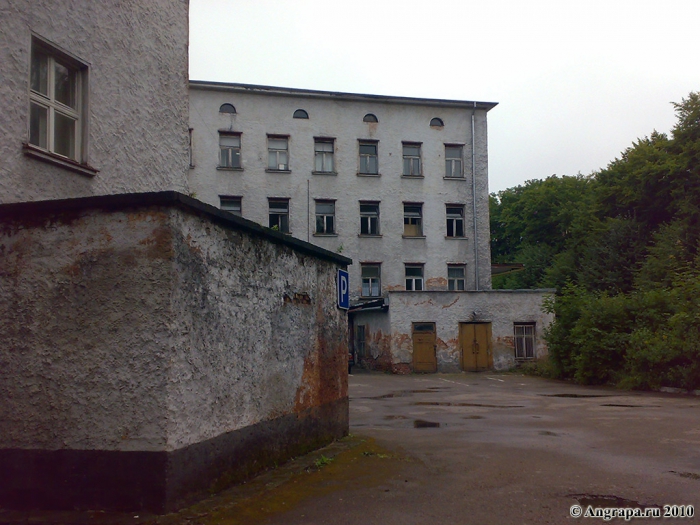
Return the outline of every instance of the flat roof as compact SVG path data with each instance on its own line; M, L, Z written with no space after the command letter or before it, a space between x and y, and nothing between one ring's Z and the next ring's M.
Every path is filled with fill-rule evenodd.
M459 100L423 98L349 93L269 86L194 80L190 80L189 85L191 89L218 91L264 95L283 96L304 98L327 99L363 102L374 102L390 104L414 105L470 109L478 109L488 111L499 103Z

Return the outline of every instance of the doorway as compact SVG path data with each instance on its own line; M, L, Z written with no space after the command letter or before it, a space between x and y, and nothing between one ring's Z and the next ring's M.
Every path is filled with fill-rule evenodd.
M437 372L436 346L436 334L435 323L427 322L417 322L413 324L412 334L413 346L413 368L414 372Z
M466 371L479 371L489 369L493 367L493 360L491 340L491 323L460 323L459 330L459 340L462 356L462 369Z

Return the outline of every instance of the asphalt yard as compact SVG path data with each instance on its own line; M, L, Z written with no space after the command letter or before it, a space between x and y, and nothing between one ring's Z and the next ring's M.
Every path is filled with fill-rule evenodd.
M604 515L596 518L574 518L570 514L594 509L628 509L627 514L648 512L649 518L635 518L633 522L700 523L700 517L654 518L653 513L678 515L700 512L700 397L637 392L579 386L513 374L472 374L396 376L364 373L350 377L351 434L373 439L392 468L377 468L378 482L365 484L346 479L341 490L302 502L294 510L269 521L275 524L522 524L604 522ZM613 510L602 510L610 518Z

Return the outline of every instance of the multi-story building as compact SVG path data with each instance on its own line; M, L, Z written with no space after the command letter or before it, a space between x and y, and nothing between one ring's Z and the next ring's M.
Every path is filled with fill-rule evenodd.
M202 201L352 258L350 318L355 349L366 362L402 370L447 370L510 366L519 357L534 357L546 351L540 337L549 317L541 311L542 292L491 292L491 278L488 197L487 113L496 103L366 95L211 82L190 81L191 170L190 187Z

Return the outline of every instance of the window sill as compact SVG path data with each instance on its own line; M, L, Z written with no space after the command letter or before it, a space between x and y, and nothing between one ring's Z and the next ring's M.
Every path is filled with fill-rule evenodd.
M403 235L401 236L405 239L426 239L426 237L424 236L415 236L407 235Z
M311 171L312 175L319 175L332 176L336 176L339 174L336 172L325 172Z
M271 169L267 168L269 169L265 169L265 172L269 173L286 174L290 174L292 173L291 170L279 170Z
M442 178L445 180L451 180L466 181L466 177L462 176L463 177L448 177L446 176Z
M216 166L218 167L216 169L220 171L244 171L244 168L232 167Z
M383 236L380 234L358 234L358 237L363 238L380 238Z
M445 239L454 240L467 240L467 237L463 236L451 236L445 235Z
M359 177L381 177L381 174L379 173L374 174L370 173L364 173L358 172L356 175Z
M29 157L51 164L56 165L77 173L91 177L93 177L97 174L99 170L86 164L82 164L57 154L46 151L27 143L23 143L24 154Z
M383 297L382 295L379 295L375 296L360 296L360 300L375 300Z
M423 179L426 178L422 175L403 175L400 177L407 179Z
M334 233L313 233L312 236L317 237L338 237L338 234Z

